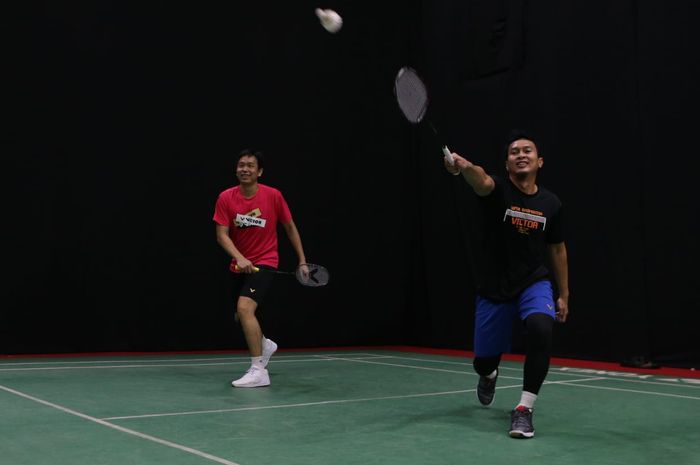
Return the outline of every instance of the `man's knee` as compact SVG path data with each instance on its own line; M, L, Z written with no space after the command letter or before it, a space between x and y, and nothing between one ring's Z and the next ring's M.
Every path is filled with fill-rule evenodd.
M473 366L476 373L482 376L486 376L490 374L500 365L501 355L495 355L497 356L482 357L478 357L474 358L473 362Z
M240 297L237 304L236 314L239 321L245 319L252 318L255 314L257 307L257 303L251 299L247 297Z
M528 344L531 346L549 348L552 342L552 332L554 320L549 315L541 313L536 313L529 316L526 321Z

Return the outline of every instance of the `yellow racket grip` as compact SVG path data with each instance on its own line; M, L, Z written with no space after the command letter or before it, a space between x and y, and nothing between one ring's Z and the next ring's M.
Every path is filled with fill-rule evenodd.
M259 268L254 266L253 268L254 272L259 272L260 270ZM237 264L234 267L236 271L240 270L240 269Z

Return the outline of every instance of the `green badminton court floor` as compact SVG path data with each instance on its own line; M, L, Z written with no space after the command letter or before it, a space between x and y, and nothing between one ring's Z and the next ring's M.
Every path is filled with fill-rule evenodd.
M700 379L585 369L552 365L534 413L535 438L527 441L508 437L509 413L519 399L522 381L522 363L502 363L495 403L489 409L479 406L474 391L477 379L468 357L388 350L331 350L277 353L269 364L271 387L251 389L232 389L229 381L240 376L250 364L247 356L226 354L17 358L0 361L0 465L201 465L212 464L269 465L495 465L521 463L547 465L700 464Z

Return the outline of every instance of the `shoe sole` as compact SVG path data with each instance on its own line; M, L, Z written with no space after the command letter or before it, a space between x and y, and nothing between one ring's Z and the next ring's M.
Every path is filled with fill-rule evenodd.
M236 380L232 381L231 384L232 387L241 388L246 388L265 387L269 386L271 384L269 378L265 380L255 383L240 384L236 384Z
M510 431L508 435L512 438L521 439L528 439L534 437L534 432L511 431Z
M244 385L237 385L232 383L232 387L241 388L249 388L266 387L270 386L270 383L264 384L260 384L248 385L250 384Z

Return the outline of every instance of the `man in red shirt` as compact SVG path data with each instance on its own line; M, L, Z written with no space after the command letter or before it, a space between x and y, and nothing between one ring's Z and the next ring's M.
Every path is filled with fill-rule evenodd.
M275 273L265 272L266 269L277 269L279 260L277 233L277 223L282 225L297 256L299 265L304 265L306 261L299 233L294 223L287 203L279 190L259 183L258 179L263 173L263 153L247 149L239 152L236 170L236 176L240 185L227 189L220 193L216 202L214 217L217 242L232 257L230 269L233 274L234 295L237 299L236 310L251 357L251 366L241 378L232 382L233 387L259 387L271 385L266 365L278 346L272 340L265 338L255 313L271 286Z

